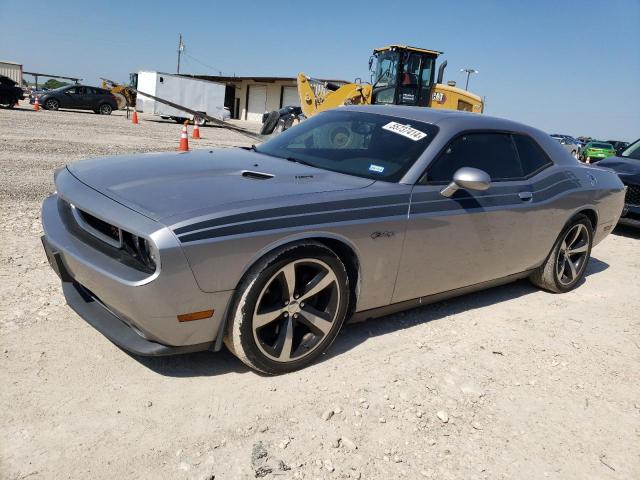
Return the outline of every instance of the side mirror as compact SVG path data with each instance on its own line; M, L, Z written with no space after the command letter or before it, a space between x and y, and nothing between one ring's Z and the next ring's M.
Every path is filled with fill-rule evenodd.
M373 61L374 63L374 58L372 55L369 59L368 65L369 69L369 71L372 71Z
M455 171L452 182L441 190L440 194L448 198L451 197L457 190L461 189L481 191L487 190L490 186L491 182L490 176L482 170L469 167L463 167Z

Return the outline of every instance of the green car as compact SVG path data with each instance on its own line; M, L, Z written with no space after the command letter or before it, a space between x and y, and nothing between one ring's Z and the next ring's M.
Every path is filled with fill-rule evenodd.
M605 158L611 157L616 155L615 149L610 143L598 142L588 142L583 148L580 153L580 159L584 162L589 163L593 163Z

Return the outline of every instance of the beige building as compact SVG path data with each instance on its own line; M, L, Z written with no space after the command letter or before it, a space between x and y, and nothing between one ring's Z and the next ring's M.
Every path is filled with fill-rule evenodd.
M198 78L224 84L226 85L225 100L224 105L230 110L232 118L260 122L264 113L269 111L276 110L284 106L299 106L299 99L297 91L297 79L293 77L251 77L188 75ZM337 83L345 83L341 81L331 80Z

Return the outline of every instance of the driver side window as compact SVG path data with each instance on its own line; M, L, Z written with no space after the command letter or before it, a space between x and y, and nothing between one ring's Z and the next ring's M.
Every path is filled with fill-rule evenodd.
M483 170L490 175L492 181L521 179L524 175L511 135L506 133L470 133L461 135L454 139L428 169L427 176L427 182L450 182L458 169L464 167L471 167Z

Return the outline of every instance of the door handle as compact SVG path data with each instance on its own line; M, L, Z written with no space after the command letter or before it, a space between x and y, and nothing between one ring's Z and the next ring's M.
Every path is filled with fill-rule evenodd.
M519 198L523 201L531 201L533 197L533 194L530 192L525 192L527 191L518 193Z

